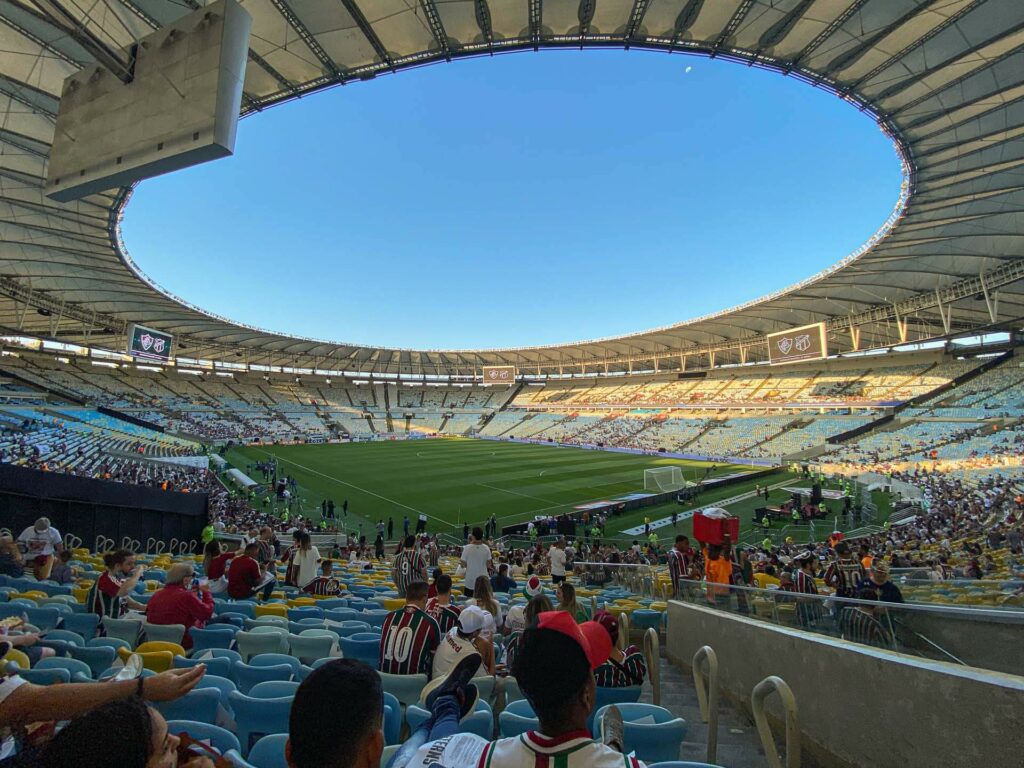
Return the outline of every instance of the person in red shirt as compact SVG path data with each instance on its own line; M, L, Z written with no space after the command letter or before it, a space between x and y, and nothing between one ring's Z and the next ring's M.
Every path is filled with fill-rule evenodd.
M193 565L188 563L176 563L168 569L165 579L165 586L154 593L147 605L147 623L159 625L184 625L186 631L181 644L186 650L193 646L188 630L192 628L203 628L214 612L214 602L206 582L200 582L198 595L189 589L188 585L195 576Z
M235 557L228 572L228 579L227 594L234 599L251 599L262 590L264 599L268 599L274 585L273 577L268 580L265 573L256 559L259 549L259 544L254 542L246 546L243 554Z
M236 556L237 552L222 552L220 542L213 541L207 544L204 551L204 566L203 570L211 593L216 594L226 591L227 586L227 578L226 574L229 563Z

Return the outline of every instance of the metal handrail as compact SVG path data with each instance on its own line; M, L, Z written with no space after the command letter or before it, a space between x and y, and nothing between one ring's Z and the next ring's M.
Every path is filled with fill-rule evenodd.
M648 675L652 688L652 704L660 705L661 684L660 677L660 639L657 630L649 627L644 634L643 650L648 666Z
M710 646L704 645L694 654L692 662L692 671L701 717L708 724L707 751L706 759L708 763L715 763L717 754L717 742L719 713L718 708L719 685L718 680L718 662L716 653ZM705 660L707 664L707 687L705 690L703 667Z
M769 676L758 683L754 688L751 695L751 704L755 722L762 744L770 768L783 768L783 761L778 753L772 732L764 710L764 701L773 692L778 693L785 712L785 735L786 743L785 768L800 768L800 737L798 725L798 716L796 700L788 684L779 676Z
M628 647L629 629L629 614L623 612L618 615L619 630L616 645L619 650L623 651Z

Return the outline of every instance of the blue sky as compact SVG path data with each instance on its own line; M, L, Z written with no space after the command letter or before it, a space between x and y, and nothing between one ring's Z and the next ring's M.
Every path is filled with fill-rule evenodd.
M834 96L789 78L727 62L636 51L554 51L464 61L410 71L326 91L241 121L234 157L141 183L123 219L126 244L136 263L162 286L204 308L264 328L341 341L419 348L455 348L553 343L631 332L679 321L759 297L830 265L864 242L888 215L899 193L899 165L891 144L871 120Z

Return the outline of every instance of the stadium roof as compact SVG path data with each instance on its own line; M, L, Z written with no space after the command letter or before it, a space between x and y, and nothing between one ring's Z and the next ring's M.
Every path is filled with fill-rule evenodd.
M117 226L131 191L125 188L64 205L49 201L41 191L64 78L95 61L115 62L130 43L204 4L198 0L3 0L0 5L0 325L9 332L123 350L127 325L136 322L175 334L177 355L231 362L387 373L471 374L484 364L515 364L528 372L569 373L680 368L765 359L764 334L822 320L830 326L830 352L876 347L970 331L1015 327L1024 303L1024 4L1014 0L242 0L254 20L243 98L245 115L308 92L434 62L545 47L642 48L731 59L773 69L829 90L875 116L903 154L908 180L904 202L869 245L826 271L777 294L702 318L626 336L558 345L497 350L415 351L305 339L248 327L197 309L148 281L123 249Z

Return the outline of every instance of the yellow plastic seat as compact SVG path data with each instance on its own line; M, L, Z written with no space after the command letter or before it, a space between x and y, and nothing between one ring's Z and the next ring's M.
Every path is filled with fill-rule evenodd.
M157 673L163 672L172 668L174 655L171 651L159 651L141 652L135 651L141 658L143 663L143 667ZM122 661L126 662L133 652L123 648L118 648L118 655Z
M137 646L136 651L141 653L152 652L162 652L166 651L178 656L183 656L187 655L185 649L180 644L167 641L147 641Z
M406 602L403 598L384 598L379 600L385 609L391 611L397 610L405 606Z
M33 601L37 601L41 599L45 599L48 597L47 593L37 590L31 590L20 593L12 593L8 599L28 599Z
M294 608L296 607L311 606L315 605L315 600L311 597L302 597L298 598L294 598L287 601L287 606Z
M31 665L28 656L15 648L11 648L3 658L3 661L15 663L20 669L29 669Z
M282 603L273 603L269 604L257 605L254 608L254 613L257 619L263 616L279 616L287 619L287 606Z

